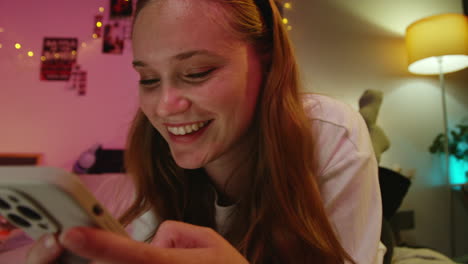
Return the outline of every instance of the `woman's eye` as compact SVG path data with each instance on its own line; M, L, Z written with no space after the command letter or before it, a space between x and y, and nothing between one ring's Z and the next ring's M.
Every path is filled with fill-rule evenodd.
M139 83L140 85L145 86L149 86L157 84L159 81L159 79L142 79L144 80L140 80Z
M209 74L213 72L216 68L211 68L213 69L210 69L206 71L194 73L188 74L184 76L191 79L201 79L208 76Z

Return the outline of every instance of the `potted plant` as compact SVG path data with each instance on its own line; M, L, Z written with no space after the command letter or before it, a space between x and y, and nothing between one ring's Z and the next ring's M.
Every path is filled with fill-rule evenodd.
M451 130L448 140L448 148L449 154L455 158L460 161L468 162L468 125L457 125L455 130ZM445 134L441 132L434 140L432 144L429 148L429 151L434 154L437 153L445 153L444 148ZM465 171L465 175L468 181L468 171Z

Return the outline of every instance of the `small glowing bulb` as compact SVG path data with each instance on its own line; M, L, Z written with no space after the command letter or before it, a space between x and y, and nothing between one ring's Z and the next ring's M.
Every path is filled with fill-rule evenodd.
M74 57L77 53L74 49L71 53Z
M0 43L0 48L3 48L3 44Z
M284 5L284 8L289 9L291 9L292 6L290 2L286 2Z
M84 42L80 45L84 48L88 47L86 46L88 45Z
M59 53L55 53L54 56L57 60L58 59L60 58L60 54Z
M46 61L46 57L45 56L41 56L40 60L41 58L41 61L45 62L43 61Z
M0 27L0 33L4 32L4 28Z
M100 28L101 26L102 28L102 22L98 21L96 24L96 26Z
M292 26L288 25L287 28L288 31L292 30Z
M29 57L33 57L34 55L35 54L31 51L28 51L28 55Z
M94 33L92 36L94 39L98 38L97 34Z
M15 46L16 49L20 49L21 47L22 46L18 43L16 43Z
M99 7L99 12L103 13L104 11L104 7Z
M284 24L288 24L288 19L287 18L283 18L282 21Z

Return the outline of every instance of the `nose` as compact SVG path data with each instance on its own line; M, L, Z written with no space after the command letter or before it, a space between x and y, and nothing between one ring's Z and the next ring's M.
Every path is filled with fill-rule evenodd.
M164 85L161 87L161 93L160 98L156 106L156 112L158 116L163 117L167 117L179 114L185 112L190 107L191 103L186 97L183 89L179 89L175 87L168 85Z

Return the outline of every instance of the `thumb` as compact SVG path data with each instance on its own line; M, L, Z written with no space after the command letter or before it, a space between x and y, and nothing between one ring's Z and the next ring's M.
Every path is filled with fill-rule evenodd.
M219 243L221 238L213 229L205 227L197 226L181 222L173 221L164 221L159 227L157 232L151 244L157 247L166 248L209 248L216 247Z

